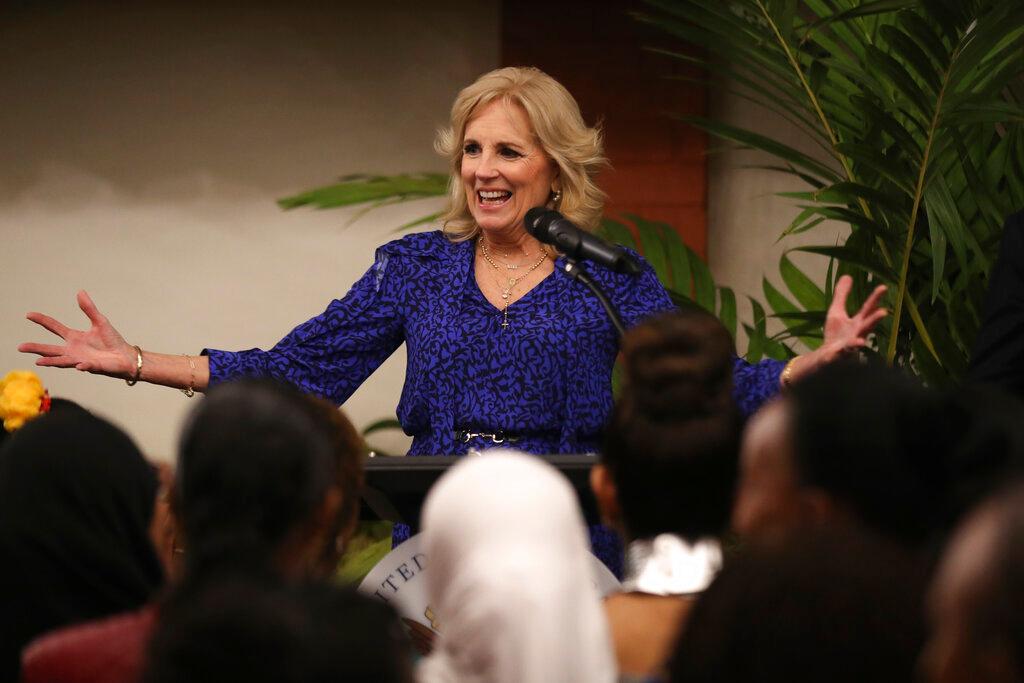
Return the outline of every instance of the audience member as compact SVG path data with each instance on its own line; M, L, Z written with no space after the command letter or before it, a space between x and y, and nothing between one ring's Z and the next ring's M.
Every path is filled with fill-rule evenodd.
M1024 679L1024 621L1017 603L1024 595L1024 484L992 497L1024 471L1024 405L992 387L968 387L945 393L928 390L902 372L874 365L834 364L806 377L752 418L740 443L741 418L732 396L733 341L719 322L702 311L686 310L654 318L630 331L623 340L624 384L590 481L603 517L628 542L624 589L600 604L581 513L569 483L543 460L520 453L493 451L455 465L429 493L422 515L429 601L440 635L415 674L419 683L587 683L631 680L705 682L908 681L917 665L933 683L1001 683ZM0 605L0 679L42 683L145 683L378 681L412 683L408 643L394 612L371 599L326 584L356 523L365 447L352 425L331 405L269 380L243 380L214 387L184 426L174 483L169 488L123 432L72 403L54 401L0 445ZM922 556L956 527L930 591L931 640L923 655ZM723 569L719 540L730 515L745 544ZM155 600L170 555L182 562L171 589Z
M106 421L69 402L54 400L50 412L33 419L8 438L0 452L0 573L0 681L17 681L21 649L33 638L52 629L137 608L152 597L163 581L163 571L150 535L158 489L158 474L127 435Z
M922 660L922 669L931 683L1008 683L1024 680L1024 559L1024 487L1018 484L1015 488L985 503L967 519L955 534L942 560L930 592L928 611L931 623L931 635Z
M921 573L904 550L871 536L836 528L757 547L749 547L728 562L709 589L699 597L690 615L669 667L672 683L888 683L913 681L916 660L923 638Z
M629 331L623 341L625 384L607 431L601 463L592 469L591 484L606 523L616 529L627 542L624 590L607 598L605 604L621 675L638 678L661 674L693 597L707 586L722 562L718 537L728 523L736 477L741 418L732 397L732 338L719 320L700 310L686 310L653 318Z
M330 426L296 388L268 381L246 380L212 391L186 423L181 440L173 499L185 546L185 582L209 579L210 572L231 571L278 573L298 578L310 575L320 562L324 546L335 543L333 536L342 502L337 473L337 455Z
M324 584L287 585L243 580L208 583L191 595L189 601L161 620L152 640L143 683L223 683L230 680L248 683L412 683L406 640L393 610L350 591Z
M475 682L502 683L599 683L615 680L615 668L608 632L591 567L585 526L572 487L558 472L538 458L517 452L493 452L461 462L444 475L428 494L423 513L424 552L431 562L426 582L430 604L441 628L433 653L422 661L418 673L419 683Z
M50 635L32 645L25 653L25 680L29 683L122 683L137 680L146 644L157 620L190 600L191 593L224 576L286 577L290 580L326 577L332 573L346 539L354 527L358 510L358 490L362 480L362 444L353 428L336 409L284 385L265 380L246 380L215 387L194 411L183 432L171 505L177 521L178 542L184 545L183 579L161 603L151 603L142 610Z
M899 371L878 366L847 363L826 368L794 385L788 395L753 418L742 443L740 484L733 516L733 527L745 537L763 537L829 524L855 523L905 545L921 548L934 541L943 527L947 509L944 457L949 448L948 431L935 423L942 414L942 399Z

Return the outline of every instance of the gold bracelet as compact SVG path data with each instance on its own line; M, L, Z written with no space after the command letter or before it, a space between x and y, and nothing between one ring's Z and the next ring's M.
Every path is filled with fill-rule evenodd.
M125 380L128 386L134 386L141 377L143 362L142 352L140 347L136 345L133 346L136 352L136 365L135 372L133 377Z
M187 359L190 370L190 381L187 389L180 389L185 396L190 398L194 396L195 392L194 388L195 384L195 369L194 360L192 356L185 354L181 354Z
M781 385L784 389L788 389L792 384L792 373L796 363L800 356L795 356L788 361L784 367L780 376Z

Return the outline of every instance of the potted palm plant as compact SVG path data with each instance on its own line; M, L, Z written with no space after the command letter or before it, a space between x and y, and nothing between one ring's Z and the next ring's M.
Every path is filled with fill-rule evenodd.
M759 133L706 118L680 117L713 135L767 153L779 161L771 168L800 178L807 190L784 195L795 201L795 220L777 229L782 236L812 230L826 218L849 224L850 231L843 244L799 248L835 260L822 286L816 286L784 258L781 272L796 301L766 287L765 299L794 336L808 337L822 322L827 292L836 277L847 272L855 278L854 305L879 282L888 284L891 315L878 329L876 347L888 363L909 367L937 386L962 377L979 323L982 302L1006 214L1024 207L1024 6L1017 0L724 0L649 0L650 10L636 16L702 51L698 54L663 51L674 58L701 65L713 87L732 87L739 95L788 119L818 145L821 154L810 156Z

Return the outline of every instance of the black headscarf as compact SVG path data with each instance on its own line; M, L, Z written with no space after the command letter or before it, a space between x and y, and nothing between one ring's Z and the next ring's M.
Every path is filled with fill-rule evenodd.
M0 683L17 680L21 649L36 636L62 626L137 608L146 602L163 580L162 569L148 532L159 482L156 472L124 432L73 404L65 404L29 423L5 440L0 452Z

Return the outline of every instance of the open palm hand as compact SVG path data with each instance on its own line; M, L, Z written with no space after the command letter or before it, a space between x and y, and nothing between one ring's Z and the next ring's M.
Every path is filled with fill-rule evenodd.
M131 376L134 370L135 351L97 308L87 293L83 290L77 294L78 304L91 323L91 327L86 330L72 329L49 315L31 311L26 317L61 338L64 344L24 343L18 346L18 351L40 355L36 362L38 366L72 368L93 373L122 377Z
M878 306L887 289L884 285L879 285L868 297L858 312L851 316L847 313L846 302L852 286L852 278L848 275L844 275L837 281L832 302L827 313L824 328L824 342L821 348L826 350L826 362L845 352L854 351L867 345L867 337L878 322L888 314L887 310Z
M823 331L824 339L823 344L816 350L798 357L793 365L792 378L794 380L813 371L817 368L866 346L868 336L879 321L887 315L888 311L879 305L887 289L884 285L878 285L867 298L861 308L852 316L847 313L846 303L853 283L851 276L844 275L837 281L832 301L827 312Z

